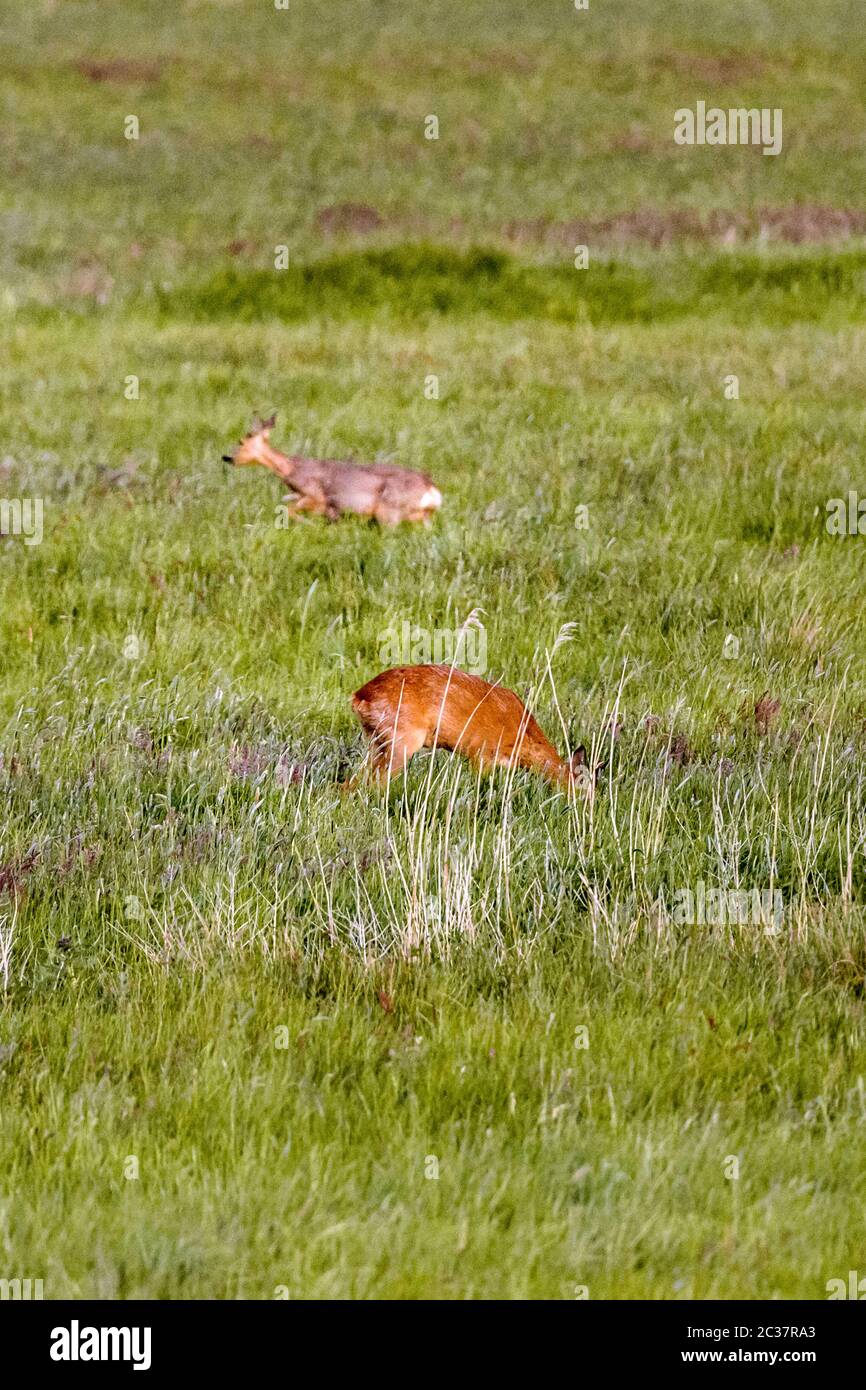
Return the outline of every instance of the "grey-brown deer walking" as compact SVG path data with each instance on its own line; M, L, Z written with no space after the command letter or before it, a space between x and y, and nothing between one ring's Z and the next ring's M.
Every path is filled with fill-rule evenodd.
M442 503L442 495L428 475L389 464L357 464L349 461L320 460L282 454L269 443L276 416L263 421L257 420L232 454L224 456L224 461L240 466L259 464L269 469L290 486L291 492L285 500L290 502L290 514L305 512L323 515L332 521L346 512L372 518L382 525L396 525L403 521L430 523Z

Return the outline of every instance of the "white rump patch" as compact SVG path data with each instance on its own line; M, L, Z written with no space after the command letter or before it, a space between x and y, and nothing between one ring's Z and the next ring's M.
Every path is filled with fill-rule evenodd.
M427 489L419 500L419 507L425 509L438 509L442 503L442 496L439 490L435 487L431 487Z

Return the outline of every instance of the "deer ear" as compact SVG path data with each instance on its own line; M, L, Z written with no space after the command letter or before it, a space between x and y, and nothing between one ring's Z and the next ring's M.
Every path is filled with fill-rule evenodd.
M276 411L270 417L261 423L261 430L263 434L268 435L274 426L276 421Z
M580 767L586 765L586 751L584 745L580 744L574 751L571 756L571 763L573 767Z

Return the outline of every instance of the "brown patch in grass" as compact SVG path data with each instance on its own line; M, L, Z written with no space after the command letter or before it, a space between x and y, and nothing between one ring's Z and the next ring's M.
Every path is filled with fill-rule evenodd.
M302 783L307 771L307 764L300 762L293 762L282 754L275 768L275 780L278 786L282 788L294 784Z
M568 246L600 241L617 242L642 242L658 247L674 240L705 237L699 215L688 210L672 210L663 212L652 209L642 209L608 218L555 222L544 218L513 221L505 227L506 238L517 243L528 242Z
M64 878L71 874L76 867L80 866L86 869L91 867L98 861L102 854L102 848L101 844L88 845L84 843L82 836L79 832L67 846L64 857L58 866L58 876Z
M518 244L528 242L567 247L594 242L617 244L641 243L657 248L681 241L691 241L729 245L756 239L792 244L801 244L845 239L866 234L866 211L818 204L793 204L788 206L758 208L750 211L718 210L705 214L689 208L656 209L642 208L600 219L580 219L558 222L543 218L514 220L503 229L506 239Z
M458 135L461 145L465 150L476 150L489 142L490 137L486 127L472 118L466 118L460 123Z
M245 138L244 145L249 148L253 149L264 154L274 154L281 153L284 148L280 141L264 136L259 133L253 133Z
M866 212L858 209L847 209L818 204L796 204L785 207L760 209L756 215L760 222L759 233L767 239L789 242L793 244L841 239L866 233Z
M628 130L615 135L611 140L609 147L612 151L633 152L647 152L658 145L658 140L654 142L646 128L642 126L632 124Z
M681 767L688 765L693 760L693 754L686 736L680 733L672 736L667 754L669 762Z
M32 848L24 854L4 864L0 864L0 896L7 895L16 900L24 896L26 889L26 880L33 871L39 861L39 853L36 848Z
M682 77L694 79L701 82L728 85L747 79L764 76L768 69L768 62L757 54L734 51L712 54L691 53L673 50L652 55L651 66L657 71L663 73L673 72Z
M318 230L329 235L350 233L363 235L374 232L383 226L383 219L375 209L367 205L348 202L330 206L320 209L316 216L315 223Z
M153 740L150 731L143 726L137 726L129 733L129 742L133 747L142 752L151 753L154 747Z
M769 695L766 691L754 706L754 717L757 730L760 736L766 736L779 713L781 708L781 703Z
M481 77L501 73L526 74L535 71L536 63L529 55L505 48L497 48L469 54L464 66L469 75Z
M163 62L123 58L98 60L81 58L75 61L73 65L76 71L94 83L149 83L157 81L163 74Z
M396 368L402 371L406 371L417 365L431 365L435 360L433 355L422 350L416 346L409 348L399 348L393 351L391 357L392 362Z
M687 766L693 759L693 753L686 735L682 733L672 733L668 735L661 735L665 737L664 762L666 769L672 765ZM642 726L647 740L656 739L662 732L662 720L660 716L649 714L644 720Z

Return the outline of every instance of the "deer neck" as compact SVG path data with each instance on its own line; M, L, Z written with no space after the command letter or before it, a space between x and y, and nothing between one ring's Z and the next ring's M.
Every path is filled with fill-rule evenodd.
M296 461L277 450L268 443L264 443L261 450L261 462L268 468L285 481L290 482L295 472Z

